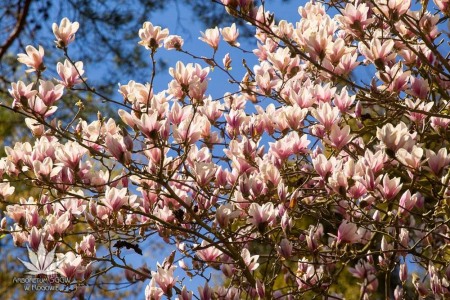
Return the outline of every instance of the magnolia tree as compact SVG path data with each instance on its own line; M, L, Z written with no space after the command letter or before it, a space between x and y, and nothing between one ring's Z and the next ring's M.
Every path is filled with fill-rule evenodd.
M450 298L450 205L449 102L450 66L444 25L450 13L449 1L434 0L436 7L414 6L408 1L332 1L328 16L326 6L314 1L298 9L300 17L295 24L280 19L251 1L221 0L226 12L254 26L257 46L252 52L240 48L236 26L207 29L200 38L213 54L204 58L183 48L183 39L147 21L139 31L140 44L147 49L154 67L150 83L129 82L118 89L124 100L116 101L103 96L84 77L83 63L72 58L69 51L79 24L65 19L53 26L57 46L66 59L56 65L58 80L46 76L43 49L30 46L17 59L36 74L34 82L11 83L12 104L4 100L2 107L23 115L33 137L6 149L7 157L0 159L0 200L7 205L1 224L2 231L11 235L15 244L37 251L42 243L48 252L56 248L58 263L57 270L79 297L106 272L123 271L128 282L146 281L145 299L175 298L182 299L293 299L318 297L343 299L339 283L352 277L360 292L348 298L368 299L378 297L403 299L433 295L437 299ZM118 106L118 118L105 118L99 112L97 120L84 120L75 115L69 123L57 119L57 104L69 89L92 94ZM162 263L135 268L124 258L125 249L143 254L139 245L156 235L176 249ZM173 78L163 90L154 86L156 55L163 50L183 51L189 63L178 62L168 71ZM217 57L218 47L234 47L245 55L257 57L257 65L242 64L245 76L239 80L231 70L233 56ZM211 69L228 75L230 91L215 99L207 92ZM38 198L18 199L13 196L16 181L40 190ZM223 285L207 284L212 269L223 274ZM193 291L185 286L188 277L206 278ZM80 111L85 107L81 101L75 104Z

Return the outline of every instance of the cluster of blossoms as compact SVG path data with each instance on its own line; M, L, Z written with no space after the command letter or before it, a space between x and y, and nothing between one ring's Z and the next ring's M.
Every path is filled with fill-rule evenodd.
M276 19L262 6L256 7L252 1L221 1L227 12L252 24L256 29L257 48L252 51L258 62L234 87L234 91L216 99L208 93L209 67L202 66L206 58L190 63L179 62L168 71L172 77L167 89L157 92L152 84L130 81L118 89L124 100L117 119L73 120L64 127L56 118L57 101L74 86L92 92L83 74L83 63L70 60L57 64L58 82L42 80L44 49L28 46L18 60L40 75L39 80L28 85L21 81L12 84L13 110L26 116L26 124L34 136L33 140L6 147L7 157L0 159L0 200L7 204L1 230L11 234L17 247L27 244L36 251L42 239L47 249L55 248L66 258L58 271L76 284L87 284L92 279L96 261L108 262L116 268L123 268L129 282L149 281L145 293L146 299L160 299L177 295L178 299L192 299L193 295L174 272L181 269L188 276L204 276L213 268L224 275L226 286L210 286L207 282L194 293L200 299L227 299L254 298L289 299L318 296L341 299L345 296L338 283L348 277L354 277L360 287L360 300L381 294L407 300L411 293L443 299L450 297L450 267L449 263L450 139L450 62L442 52L440 23L449 15L448 1L434 0L440 12L432 14L425 8L412 11L410 1L332 1L340 12L331 18L323 4L311 2L299 8L300 20L295 24ZM113 245L119 240L131 244L144 243L156 235L177 248L163 263L149 269L145 266L132 269ZM140 43L154 55L160 47L184 51L182 38L146 21L139 33ZM207 29L201 39L217 53L221 36L231 47L239 47L237 28ZM53 28L59 46L69 58L66 48L74 39L78 24L65 19ZM24 182L39 189L39 198L15 199L13 182ZM213 57L207 61L234 79L230 71L231 60L228 53L222 64ZM360 70L369 73L368 84L354 77ZM414 264L422 273L409 275L407 264ZM109 250L100 256L96 250L101 248Z

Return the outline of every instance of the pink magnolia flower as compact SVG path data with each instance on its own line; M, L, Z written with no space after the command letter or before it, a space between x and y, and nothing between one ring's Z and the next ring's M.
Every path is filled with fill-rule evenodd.
M184 43L184 41L181 36L175 35L168 35L164 40L164 45L165 49L169 50L173 50L173 49L177 50L181 50Z
M138 43L143 46L147 49L156 50L164 40L169 34L169 30L167 29L163 29L159 26L155 26L150 22L146 22L143 24L143 28L139 30L139 36L142 40Z
M241 252L241 256L243 260L249 271L253 271L257 269L259 267L259 263L257 262L259 258L259 255L250 256L250 253L248 249L244 248Z
M200 248L201 249L195 251L197 256L203 261L207 263L211 263L216 262L218 258L223 254L220 250L213 246L209 246L209 243L206 241L202 241L201 245L196 248Z
M419 99L418 99L414 102L411 100L407 98L406 100L405 98L405 103L408 108L425 112L429 112L433 106L434 104L433 102L429 102L427 103ZM411 111L407 114L409 114L409 118L410 120L419 124L423 123L423 122L427 116L425 114L418 112Z
M326 49L326 54L325 61L330 64L334 66L338 64L343 56L344 55L352 50L348 49L345 45L345 41L341 38L339 37L328 45Z
M376 136L380 141L382 148L386 148L391 150L396 151L401 148L408 150L410 150L415 143L414 139L416 134L410 134L408 128L405 123L401 122L395 127L391 123L384 125L381 129L377 128Z
M28 84L30 85L25 85L25 83L21 81L19 81L16 83L14 82L11 84L12 88L7 90L14 99L13 105L12 106L13 108L25 105L26 107L28 104L28 100L32 99L38 92L39 91L33 90L33 83Z
M21 247L26 241L27 243L27 234L17 223L12 225L14 226L12 227L10 227L10 229L14 244L17 247Z
M206 43L216 51L217 51L220 40L219 30L217 26L216 27L212 29L207 29L204 34L204 32L201 32L202 36L199 39Z
M361 259L357 263L354 268L349 268L349 272L355 277L361 279L368 278L366 277L370 274L375 274L377 271L375 267L370 263L366 261Z
M223 115L223 111L224 107L220 102L221 101L213 101L209 98L205 99L204 99L202 108L201 106L200 108L200 112L201 111L203 115L205 115L212 124Z
M1 182L0 185L0 197L1 199L5 199L14 193L15 189L16 188L12 186L11 187L9 182Z
M399 277L400 281L404 283L407 280L408 276L408 272L407 263L402 263L401 265L400 263Z
M396 53L392 51L394 46L394 40L387 38L383 38L381 31L376 31L372 40L370 41L369 46L361 42L359 43L358 48L360 52L366 59L374 64L379 69L384 70L385 66L392 62L396 58Z
M410 78L411 84L411 88L406 91L409 94L420 99L426 99L427 96L430 89L428 81L422 78L418 77L411 76ZM431 104L433 104L432 101Z
M176 266L173 265L167 268L163 267L158 264L156 272L152 271L152 277L160 287L164 294L171 296L173 286L177 283L177 278L175 278L173 273L176 267Z
M6 213L4 213L16 223L24 223L25 220L25 216L27 212L23 206L21 205L19 205L10 205L6 207ZM20 203L22 204L22 202L27 203L24 199L21 199ZM32 204L33 199L30 200L32 200L30 204Z
M183 289L182 287L181 292L179 296L178 295L179 299L177 300L192 300L193 294L193 292L192 291L188 291L186 287L187 286L183 286Z
M326 130L330 130L333 124L339 121L340 117L338 108L333 106L333 107L328 103L321 103L319 107L312 110L311 113L314 118L322 125L324 126Z
M76 62L74 65L68 60L66 59L63 64L60 62L58 62L57 67L57 72L62 80L60 81L65 87L70 88L79 83L82 83L83 81L81 77L84 73L83 66L83 62L81 61Z
M308 249L311 251L313 251L317 250L320 244L319 243L320 240L323 236L323 228L322 224L320 224L316 227L315 227L311 225L309 229L308 235L305 236L306 241Z
M39 226L40 226L41 222L41 217L39 213L38 208L35 206L34 206L27 209L26 218L26 223L28 227Z
M88 150L80 145L78 142L74 142L70 141L68 142L62 146L56 149L55 154L56 158L62 163L66 166L74 169L78 169L79 165L80 162L83 156Z
M302 259L298 264L297 274L301 275L296 278L298 285L299 290L305 290L309 289L318 283L322 278L324 274L324 267L309 263L306 258L302 258Z
M399 201L399 208L398 212L400 215L404 215L409 213L415 206L419 197L417 196L419 195L415 194L411 196L411 194L410 190L406 190L402 195Z
M240 215L239 211L233 208L231 204L225 204L217 208L216 213L216 220L219 225L223 228L225 228L229 225L231 221Z
M67 229L71 224L71 216L69 212L67 212L59 216L51 215L47 216L47 222L44 228L46 232L47 232L52 236L54 240L57 240Z
M407 166L413 169L419 169L421 164L421 160L424 152L423 148L419 147L418 147L414 145L410 151L407 150L402 148L403 149L399 149L396 153L396 157L402 164Z
M266 203L262 205L262 206L256 203L252 203L248 211L248 215L252 218L251 222L256 228L261 229L265 228L265 226L275 220L276 214L276 210L273 205L273 203Z
M337 242L338 244L343 243L347 243L351 244L360 242L361 238L360 234L358 234L358 229L357 225L353 223L349 223L347 220L343 220L338 229Z
M319 175L320 176L324 179L326 179L329 174L331 174L332 171L336 163L336 159L335 157L331 157L328 161L325 155L321 154L319 154L313 160L313 164L314 168Z
M17 59L19 62L24 64L30 68L30 69L26 70L27 73L36 71L37 72L43 71L45 68L44 63L43 65L44 49L40 45L38 50L32 46L30 46L30 45L26 47L26 54L22 53L18 54L18 59Z
M52 173L53 167L53 162L51 158L52 157L46 157L42 162L38 160L34 160L33 163L33 170L37 178L41 180L48 180L51 173Z
M222 61L223 64L225 69L227 70L231 70L231 66L232 60L228 52L224 57Z
M282 257L286 258L290 258L292 256L293 246L293 245L288 239L284 238L285 239L282 239L279 246L278 247L278 251Z
M33 249L33 251L37 252L39 247L42 242L42 236L41 229L40 231L37 227L33 226L28 237L28 242L30 246L31 249Z
M148 300L160 300L164 294L164 292L161 288L156 285L156 281L153 277L150 281L150 283L146 286L145 291L145 299Z
M211 289L208 284L208 281L205 281L204 287L200 286L198 288L200 300L210 300L212 299L212 295L213 291Z
M112 134L107 134L105 140L106 145L107 149L112 155L114 157L120 162L128 166L131 162L131 152L128 151L126 146L124 143L123 137L117 137L110 135Z
M384 18L390 19L396 21L400 18L399 17L406 13L409 9L411 5L411 0L379 0L381 1L377 1L377 6L374 10L379 13L383 14Z
M280 20L278 24L278 27L276 33L280 36L289 39L291 39L293 35L294 31L293 24L291 23L289 23L285 20Z
M127 188L118 189L114 187L111 187L107 186L106 189L104 198L102 198L102 202L110 211L114 212L118 212L122 206L128 204L129 197L127 196L127 192L128 192Z
M58 100L62 97L64 90L64 86L60 84L54 85L53 82L49 81L39 80L39 96L46 106L51 106Z
M284 75L285 74L291 74L297 72L299 67L299 59L296 55L293 59L291 56L292 54L289 48L279 48L273 53L268 53L267 56L268 61L272 63L273 67Z
M142 114L140 119L137 119L134 115L133 113L132 117L134 122L133 122L137 127L147 138L152 139L156 139L158 136L159 131L161 128L161 124L158 120L158 113L157 111L149 110L148 114L147 112Z
M61 21L59 26L55 23L53 23L52 28L54 34L56 38L55 42L59 48L64 48L68 46L75 38L75 34L79 28L79 23L77 22L73 22L73 23L67 18L63 18Z
M57 110L57 106L47 106L42 99L38 96L27 100L29 101L27 106L32 112L45 118L50 116Z
M281 175L280 172L276 166L271 163L261 161L259 164L260 171L263 176L263 178L275 186L278 186L282 181Z
M57 270L57 272L61 274L63 276L71 280L78 278L83 274L85 270L83 266L82 265L83 260L81 255L77 255L72 252L68 252L64 255L59 255L59 258L62 259L62 262Z
M79 243L77 242L75 247L78 254L82 255L91 256L91 257L95 256L96 252L95 237L91 234L90 234L86 236L83 236L83 240Z
M201 186L206 186L213 178L215 174L216 170L216 165L212 163L199 162L195 162L194 167L192 171L197 183Z
M348 182L347 176L342 172L335 170L335 172L329 177L328 178L328 183L335 193L340 194L345 194L349 187Z
M220 33L221 33L224 40L228 43L233 46L239 47L240 45L237 41L238 35L239 37L239 32L237 28L235 23L234 23L230 26L232 27L225 27L222 29L220 29Z
M350 97L347 91L347 87L345 87L341 90L340 94L335 94L334 99L334 103L341 113L343 113L347 112L354 102L356 96L355 95L351 96Z
M393 198L400 192L401 188L404 184L400 183L400 178L397 177L390 180L387 174L383 176L383 187L382 192L386 200L389 200Z
M351 73L355 68L361 64L357 59L359 55L355 52L356 53L347 53L343 55L338 64L333 71L337 74L342 75L346 75Z
M401 61L391 67L387 66L385 67L385 71L379 71L375 74L378 78L385 82L385 84L378 87L379 90L387 90L391 92L395 92L397 93L405 90L407 87L411 72L409 70L404 73L403 68Z
M434 151L426 149L426 156L428 160L428 165L432 172L437 175L439 176L440 175L442 170L450 164L450 153L448 156L447 152L448 153L446 148L442 148L438 151L437 155Z
M431 117L430 119L432 128L436 131L444 130L448 127L450 123L450 119L446 118L436 117Z
M193 119L189 118L182 121L179 126L172 126L173 136L177 143L191 145L198 141L201 137L202 132L201 131L201 126L200 119L197 117Z
M350 126L346 125L342 128L335 124L333 124L331 128L331 131L329 135L329 140L331 145L337 149L342 149L342 147L346 145L353 139L353 135L350 134Z
M340 22L342 27L347 31L358 37L362 35L366 27L373 22L373 18L368 18L369 6L365 3L359 3L359 1L354 4L351 3L347 3L344 9L340 11L343 14L335 17Z
M303 35L304 43L306 50L311 56L314 60L321 61L326 57L326 50L328 46L332 43L332 36L328 34L328 32L325 28L321 28L317 31L313 30L309 30Z

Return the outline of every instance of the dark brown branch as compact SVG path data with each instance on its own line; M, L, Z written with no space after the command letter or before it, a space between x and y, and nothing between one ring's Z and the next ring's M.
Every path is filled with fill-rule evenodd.
M9 36L0 48L0 60L1 60L3 56L16 39L18 38L21 32L24 28L25 26L26 20L32 0L25 0L25 2L22 11L19 10L16 24L14 28Z

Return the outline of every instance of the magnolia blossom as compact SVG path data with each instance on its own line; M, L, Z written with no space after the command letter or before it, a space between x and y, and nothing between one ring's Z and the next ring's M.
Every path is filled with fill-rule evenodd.
M204 32L201 32L202 36L199 39L206 43L216 51L217 51L220 40L219 30L217 26L216 27L212 29L208 29ZM236 36L237 33L233 35Z
M249 271L251 271L255 270L259 267L259 263L257 262L259 258L259 255L250 256L250 253L248 249L244 248L241 253L241 256L243 260Z
M391 150L395 151L401 148L408 150L410 150L414 144L414 135L409 134L408 129L405 123L401 122L395 127L391 124L387 124L381 128L377 128L376 136L380 141L382 146Z
M258 228L265 228L263 227L273 221L275 217L276 211L274 208L272 203L267 203L262 206L259 205L253 202L250 206L248 214L252 217L251 221L254 226Z
M216 261L217 259L222 253L220 250L213 246L210 246L208 242L204 241L202 241L201 245L198 247L202 249L196 251L196 255L203 261L207 263L211 263Z
M63 276L71 280L77 278L84 273L85 269L85 268L82 264L83 260L81 256L77 255L72 252L68 252L64 255L59 255L60 260L62 260L62 262L57 270L57 272L61 274Z
M388 175L383 176L383 190L382 190L384 197L388 200L392 199L394 197L400 192L402 185L401 183L400 185L400 178L397 178L389 179Z
M362 35L366 27L372 23L374 19L368 17L369 7L366 3L360 3L358 2L354 4L348 2L345 7L342 11L342 15L336 16L336 19L340 21L341 25L345 30L358 37Z
M220 30L220 32L222 35L223 39L231 45L234 46L239 47L240 45L237 41L238 35L239 37L239 32L237 28L235 23L234 23L230 26L232 27L225 27Z
M164 40L164 47L168 50L177 49L175 50L180 50L182 47L184 43L184 41L181 36L175 35L168 35Z
M438 153L436 153L432 150L426 150L426 156L428 159L428 165L434 174L438 175L441 173L442 169L450 165L450 153L448 156L447 154L447 150L446 148L442 148L440 149L439 149Z
M376 2L378 2L377 9L376 7L375 11L379 11L385 17L390 19L397 20L399 17L407 12L411 5L411 1L409 0L381 0Z
M12 107L22 106L27 104L30 99L35 96L35 95L39 92L35 90L33 88L33 83L28 84L30 85L25 85L25 83L21 81L16 82L18 83L14 82L11 85L12 88L7 90L14 99L14 101Z
M73 64L68 60L66 59L63 64L59 62L57 65L57 72L62 80L60 81L65 87L70 88L79 83L83 83L83 79L81 77L84 73L83 66L83 62L79 61L74 64Z
M169 30L167 29L163 29L159 26L155 26L150 22L146 22L143 24L143 28L139 30L139 36L142 40L138 43L148 49L152 49L154 50L160 46L160 45L169 34Z
M77 242L76 244L76 248L78 253L80 254L84 254L88 256L95 256L96 253L95 238L93 235L86 235L88 236L84 236L82 241L78 244Z
M358 228L356 224L352 223L350 223L346 220L344 220L340 225L338 229L337 241L338 245L340 243L348 243L350 244L357 243L361 240L361 236L358 232Z
M156 281L153 277L150 281L150 283L146 286L145 291L145 299L148 300L157 300L162 299L163 294L164 296L164 291L159 287L156 285Z
M55 23L53 23L52 28L54 34L56 38L55 44L56 43L58 47L63 48L67 47L70 43L74 41L75 37L75 33L78 31L79 27L79 23L77 22L73 22L73 23L67 18L63 18L61 21L59 26Z
M169 296L171 295L171 291L177 280L177 278L175 278L173 273L176 267L172 266L167 269L162 267L158 265L157 270L157 272L152 271L152 280L154 279L159 286L163 292L165 294Z
M54 85L53 82L49 81L40 80L39 83L39 96L46 106L51 106L63 96L64 88L64 86L60 84Z
M12 186L11 187L9 182L4 182L0 183L0 196L4 199L8 197L14 193L15 189L16 188Z
M20 53L17 60L30 68L25 72L32 72L36 71L38 72L42 71L46 68L43 64L43 62L44 50L42 46L39 46L39 50L30 45L26 47L26 54Z
M129 198L127 195L127 190L126 188L118 189L114 187L110 188L111 187L106 187L105 196L106 197L102 199L102 201L109 210L113 212L118 212L122 206L128 204L128 200Z

